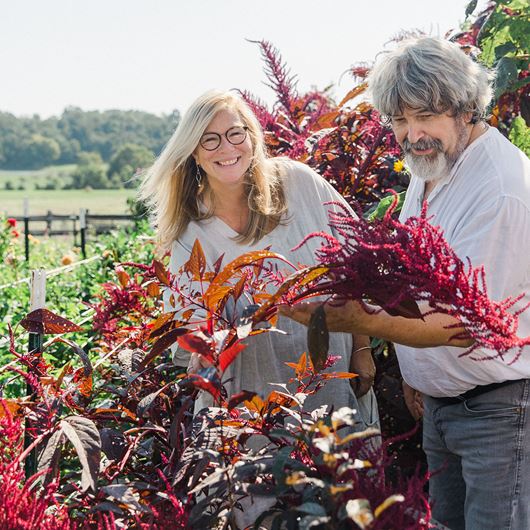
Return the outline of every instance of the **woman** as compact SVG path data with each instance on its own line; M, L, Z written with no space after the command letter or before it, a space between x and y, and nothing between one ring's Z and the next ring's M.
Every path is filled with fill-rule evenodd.
M224 265L243 253L267 247L287 257L292 263L312 264L318 241L311 240L295 252L290 252L308 233L328 229L328 210L334 207L322 205L328 201L344 202L341 196L323 179L305 165L285 159L267 158L262 129L246 102L232 92L211 91L198 98L189 109L158 159L146 175L141 188L141 197L151 205L160 245L171 250L170 270L175 273L188 260L194 241L200 240L209 268L224 253ZM280 315L277 326L287 334L263 333L246 339L248 346L227 370L229 395L243 389L255 391L263 397L276 388L270 383L285 383L294 374L285 362L295 362L307 348L305 327ZM304 408L313 410L323 405L338 407L349 406L359 411L359 430L377 424L378 419L375 399L371 386L375 370L367 337L355 337L341 332L330 335L330 353L341 356L332 371L353 371L361 376L356 380L331 380L324 388L306 400ZM190 354L177 349L174 356L177 364L185 366L190 362Z

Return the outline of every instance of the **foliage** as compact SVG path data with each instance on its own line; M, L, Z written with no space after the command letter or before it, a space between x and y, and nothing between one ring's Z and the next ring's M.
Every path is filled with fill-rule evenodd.
M9 113L0 113L0 167L8 169L24 169L41 168L53 162L59 164L69 164L77 162L80 154L84 152L98 152L104 161L108 161L124 145L130 143L141 145L153 152L159 152L179 120L179 113L175 111L168 115L156 116L146 112L113 110L103 111L83 111L78 108L70 107L65 109L61 116L42 119L37 115L30 117L17 117Z
M111 182L117 183L121 186L127 188L137 188L137 175L139 171L148 167L152 164L154 157L153 153L148 149L142 146L136 144L128 143L118 149L111 158L107 174Z
M312 237L320 237L324 240L317 253L318 264L308 271L327 269L320 275L318 283L303 289L302 293L291 295L295 300L308 295L333 294L356 300L371 300L390 314L411 318L421 318L422 314L416 302L427 302L430 308L425 314L438 313L451 315L459 319L465 327L455 327L454 338L474 338L474 345L460 356L468 355L480 347L491 351L487 359L499 358L503 360L508 353L513 354L512 363L518 359L524 346L530 345L530 337L523 338L517 337L518 317L527 307L515 310L514 307L524 295L495 302L488 297L483 267L473 268L470 262L466 266L445 240L441 229L430 224L426 215L427 207L425 203L420 217L411 217L402 223L392 218L392 212L397 203L397 196L394 203L381 220L368 221L360 217L352 217L345 208L337 213L330 213L330 224L339 234L338 239L324 232L309 234L302 244Z
M521 116L530 128L530 51L528 41L528 29L530 22L528 11L528 2L524 0L496 0L489 3L486 8L475 17L466 30L454 36L453 39L465 46L473 46L480 51L480 59L486 66L495 70L496 77L494 101L490 123L507 136L516 117ZM465 14L470 15L476 7L476 1L471 1ZM526 135L530 134L526 128Z
M357 102L367 88L362 78L369 72L356 70L360 82L337 104L324 92L311 92L301 95L297 91L294 77L283 63L278 51L268 42L262 40L259 44L266 66L266 72L269 86L275 90L278 99L272 111L243 90L242 95L257 115L265 132L266 143L273 156L285 156L305 162L325 178L351 203L359 203L365 212L375 206L388 190L403 191L408 184L409 176L402 163L400 149L390 129L380 122L378 113L365 101Z
M282 387L263 400L249 392L229 397L212 369L182 378L168 359L167 345L177 337L180 345L207 357L221 374L242 350L241 340L250 334L268 332L245 321L226 319L220 315L229 299L244 297L255 303L267 282L278 283L262 261L273 253L260 252L207 272L198 244L182 276L171 278L162 264L154 260L149 267L126 262L115 270L117 278L96 310L95 326L100 329L99 358L94 364L78 345L62 336L76 327L46 312L33 312L22 323L29 332L42 331L57 338L47 342L46 351L65 343L75 355L65 364L54 368L36 351L21 355L12 336L10 371L24 379L32 396L24 401L10 401L12 413L27 416L34 445L39 447L39 468L45 473L44 484L57 483L53 498L67 510L71 520L84 529L101 523L101 518L113 514L108 528L120 525L148 528L210 527L237 512L236 507L247 494L267 495L272 517L293 522L300 516L308 523L317 516L342 528L354 528L355 521L373 520L373 528L384 528L391 519L411 528L427 528L429 514L420 479L401 484L399 491L383 481L385 464L370 432L361 436L351 433L351 410L342 410L330 415L303 410L304 397L317 391L330 380L354 375L319 371L304 354L293 368L294 392ZM175 281L176 295L186 301L186 320L175 321L165 314L153 320L159 290ZM190 426L188 408L200 387L216 395L225 409L209 413ZM124 317L112 327L101 326L120 314ZM139 293L132 306L125 293ZM266 439L266 443L256 450L255 439ZM335 360L330 356L322 368L330 368ZM271 318L263 310L254 320ZM327 508L315 513L317 502ZM197 284L205 286L200 292L194 288Z
M67 510L57 502L54 496L57 489L57 482L51 482L39 492L34 488L40 477L35 475L25 482L24 465L24 439L22 422L20 418L13 418L9 412L7 403L0 401L0 482L2 486L0 490L0 527L4 530L31 530L38 528L45 530L69 530L74 528L68 516Z

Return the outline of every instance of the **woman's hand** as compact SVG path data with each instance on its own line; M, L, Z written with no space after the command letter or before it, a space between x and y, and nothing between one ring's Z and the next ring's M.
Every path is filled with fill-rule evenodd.
M358 376L350 380L350 382L355 394L359 398L366 394L373 385L376 373L376 367L372 355L369 336L361 335L353 335L353 345L349 368L350 372L356 373Z
M361 397L367 393L373 385L376 373L376 369L370 347L364 347L352 353L350 364L350 371L358 374L358 377L351 379L350 381L355 394L358 398Z
M197 373L200 369L205 368L212 366L203 356L195 352L190 354L191 355L187 370L187 374L192 374Z

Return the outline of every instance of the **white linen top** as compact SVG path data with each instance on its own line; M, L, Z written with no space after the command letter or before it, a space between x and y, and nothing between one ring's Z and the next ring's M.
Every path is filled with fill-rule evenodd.
M324 206L323 202L334 201L347 204L328 182L307 166L299 162L286 161L283 181L288 210L283 222L256 244L239 244L234 239L238 234L220 219L216 217L197 222L190 222L180 240L174 242L171 250L170 271L174 273L188 260L195 239L199 240L204 252L208 268L212 269L216 260L224 253L223 266L243 253L263 249L270 246L270 250L283 255L292 263L306 265L315 264L314 252L320 245L321 240L317 238L310 240L295 252L291 250L310 233L318 231L330 231L328 224L328 211L337 209L333 206ZM230 395L243 389L257 392L263 399L273 390L282 390L270 383L287 383L288 379L294 376L294 371L285 365L286 362L297 362L301 354L307 350L307 328L281 315L276 326L287 334L270 332L248 337L245 341L247 348L242 351L225 373L224 379L233 378L226 386ZM361 413L359 429L377 424L378 418L375 398L372 390L358 401L347 379L329 381L323 389L307 399L304 408L309 411L325 405L337 408L348 405ZM348 371L352 347L352 336L344 333L331 333L329 353L342 357L329 371ZM175 362L182 366L187 366L190 354L178 348L173 348ZM170 307L169 300L170 292L164 292L165 307ZM287 265L277 261L279 268L287 270ZM202 396L201 406L207 405L206 396ZM244 309L238 305L237 311Z
M474 267L484 266L489 297L495 300L526 293L525 298L515 307L521 307L530 302L530 159L512 144L496 129L491 127L468 146L457 161L448 178L437 184L428 198L428 215L433 217L431 223L441 227L448 242L463 261L469 258ZM396 345L397 354L404 379L408 384L426 394L435 397L460 395L475 386L530 377L530 347L525 347L520 358L511 364L516 352L509 352L505 359L475 361L468 357L459 357L465 350L461 348L441 346L421 349ZM399 220L420 215L424 194L424 182L413 176ZM530 308L519 317L518 337L530 336ZM480 356L489 352L477 350L471 356Z

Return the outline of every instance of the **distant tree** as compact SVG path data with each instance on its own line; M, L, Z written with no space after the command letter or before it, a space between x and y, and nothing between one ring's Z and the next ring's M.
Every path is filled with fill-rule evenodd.
M68 187L76 189L83 189L89 187L95 189L107 189L112 187L107 175L105 166L99 153L91 152L84 152L79 154L79 163L76 169L71 175L71 183Z
M119 183L122 187L129 188L136 188L138 180L134 178L138 171L146 168L151 165L154 159L154 153L145 147L135 144L128 143L122 146L118 150L111 158L107 174L111 181Z
M4 189L7 190L14 190L15 188L15 187L12 181L8 180L4 182Z
M0 112L0 167L8 169L37 169L52 163L58 164L77 163L81 152L97 152L103 161L108 162L117 151L125 144L133 144L141 146L154 153L158 153L178 123L180 117L178 110L166 115L159 116L139 111L126 111L116 110L87 112L75 107L68 107L61 116L42 119L37 115L29 117L17 117L9 113ZM121 185L121 177L113 177L116 186Z
M102 165L104 164L100 154L97 152L79 152L77 159L78 165L88 165L93 164L98 165Z
M26 146L25 153L27 168L40 168L51 164L59 158L61 152L58 142L51 138L45 137L39 134L33 134Z

